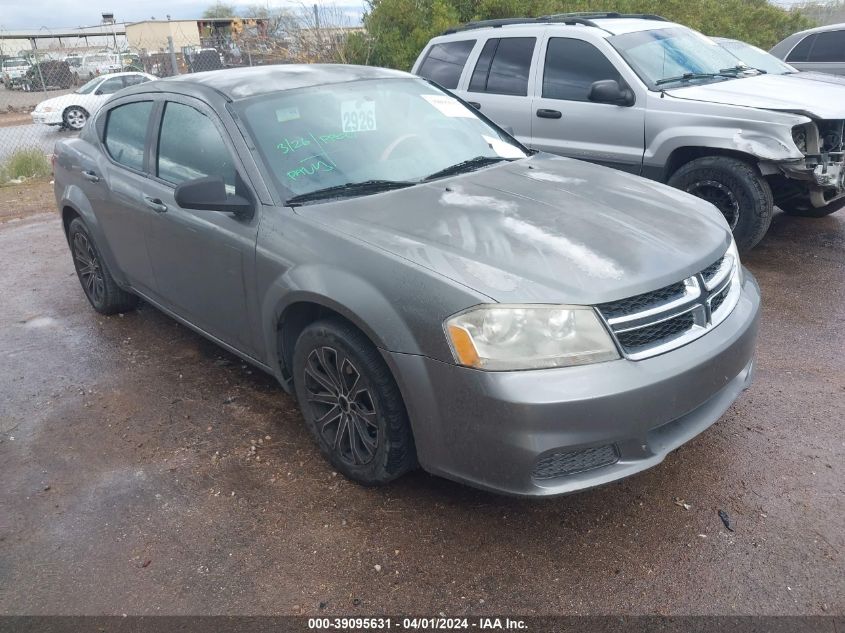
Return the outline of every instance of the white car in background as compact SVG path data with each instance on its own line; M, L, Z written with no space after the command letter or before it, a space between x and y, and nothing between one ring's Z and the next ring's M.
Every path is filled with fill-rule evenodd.
M136 72L110 74L96 77L83 85L74 92L56 97L40 102L31 114L33 122L75 130L80 130L88 120L112 94L126 87L157 79L152 75Z

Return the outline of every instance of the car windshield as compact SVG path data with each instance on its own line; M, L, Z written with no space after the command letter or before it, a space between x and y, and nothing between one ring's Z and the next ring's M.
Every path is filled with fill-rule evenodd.
M750 67L764 71L769 74L788 74L797 73L796 69L763 50L741 41L733 40L726 40L716 39L718 43Z
M4 68L11 68L27 66L30 64L26 60L22 59L15 60L8 60L2 63Z
M742 76L744 64L738 58L706 36L685 27L668 28L634 32L610 37L609 41L631 67L652 90L685 85L691 83L705 83L725 80Z
M240 105L241 115L283 197L300 196L331 188L360 185L347 188L356 195L364 195L392 185L411 185L424 180L480 168L499 161L523 158L528 154L517 142L478 117L472 109L423 80L397 78L358 81L279 92L247 100Z
M78 88L75 92L78 94L89 94L93 92L97 85L98 85L103 81L103 77L96 77L90 80Z
M81 64L81 58L73 58L69 57L64 60L71 66L74 67L79 67Z

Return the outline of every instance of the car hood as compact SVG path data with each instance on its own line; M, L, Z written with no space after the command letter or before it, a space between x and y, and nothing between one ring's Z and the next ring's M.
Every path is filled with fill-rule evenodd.
M801 71L798 73L788 75L790 76L802 79L809 80L838 85L845 86L845 77L828 73L809 71Z
M815 77L811 78L803 77L804 73L782 75L763 75L667 90L666 94L676 98L802 114L821 119L845 119L845 85L837 85L836 81L821 82Z
M299 207L296 212L451 279L500 302L524 302L594 304L659 288L697 273L722 255L730 242L730 232L720 213L711 205L685 193L648 180L584 162L541 154L522 161L502 164L468 174L381 194Z

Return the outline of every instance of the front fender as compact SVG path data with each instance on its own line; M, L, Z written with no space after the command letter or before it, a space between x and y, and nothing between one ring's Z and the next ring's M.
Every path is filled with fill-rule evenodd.
M811 121L808 117L796 114L769 111L739 106L733 106L667 98L663 99L655 98L649 104L654 107L647 112L644 163L647 167L664 167L674 151L684 148L707 148L745 154L763 161L789 161L800 160L805 157L792 140L792 127Z
M278 343L279 336L278 327L286 310L296 303L311 303L327 308L343 316L367 335L374 345L383 350L413 354L422 354L446 345L445 338L439 346L433 341L421 341L419 336L414 333L391 301L371 282L351 272L327 264L304 264L289 269L269 286L264 294L261 309L265 341ZM280 367L280 345L267 345L272 367Z

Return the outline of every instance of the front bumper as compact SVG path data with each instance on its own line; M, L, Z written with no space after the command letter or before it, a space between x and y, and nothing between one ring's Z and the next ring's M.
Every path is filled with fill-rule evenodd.
M62 124L62 117L60 112L39 112L33 111L31 114L32 121L37 124L56 125Z
M421 356L385 353L398 380L411 420L420 464L429 472L488 490L515 495L542 496L570 493L625 477L660 463L666 455L715 423L751 381L760 302L759 288L748 271L738 304L728 318L703 337L671 352L641 361L620 360L571 368L514 372L486 372L452 365ZM549 464L549 455L595 452L606 455L612 450L618 458L613 463L551 478L537 464Z

